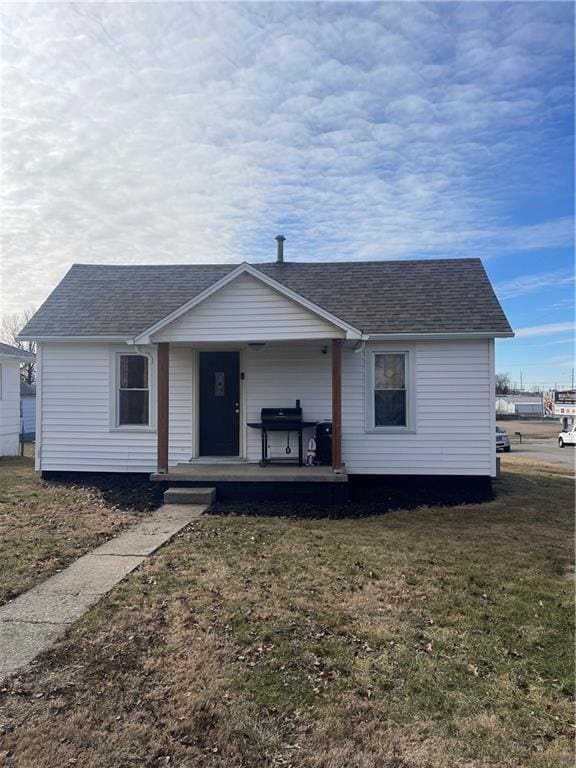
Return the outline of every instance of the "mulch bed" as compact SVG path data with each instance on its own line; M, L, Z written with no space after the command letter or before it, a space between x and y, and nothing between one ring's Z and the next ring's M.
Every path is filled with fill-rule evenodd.
M163 488L160 484L151 482L144 476L136 474L128 474L92 473L88 475L84 473L67 473L59 477L51 477L43 481L49 485L63 486L73 488L80 488L97 491L105 503L120 510L129 511L147 512L155 510L163 504Z

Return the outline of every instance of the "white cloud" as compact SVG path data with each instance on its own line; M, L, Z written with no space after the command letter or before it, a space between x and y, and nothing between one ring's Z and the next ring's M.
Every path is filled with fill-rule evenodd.
M565 338L559 339L553 341L545 342L542 346L568 345L569 344L573 346L575 345L576 340L573 335Z
M569 366L574 365L576 361L574 355L570 356L566 355L552 358L549 358L546 362L553 365L558 366Z
M180 262L260 260L273 258L275 233L284 231L288 258L405 258L411 256L490 256L567 245L573 238L571 221L555 218L535 225L518 225L501 214L515 190L532 191L536 167L542 187L556 183L554 167L543 164L542 121L550 98L555 110L569 109L571 94L556 81L562 54L571 62L565 10L542 5L525 8L520 4L331 4L153 3L63 4L8 4L3 7L2 134L3 213L0 298L7 312L40 301L72 262Z
M495 285L496 292L500 299L510 299L541 291L547 288L558 288L569 285L574 284L575 276L567 270L563 269L552 272L520 276L511 280L499 283Z
M535 326L526 327L515 329L516 338L523 338L539 336L549 336L558 333L569 331L574 331L575 327L576 327L574 322L562 322L560 323L553 323Z

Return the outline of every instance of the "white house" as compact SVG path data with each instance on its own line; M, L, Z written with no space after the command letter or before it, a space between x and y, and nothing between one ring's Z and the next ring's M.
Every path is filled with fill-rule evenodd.
M0 342L0 456L6 456L19 455L19 440L21 420L20 415L20 363L29 362L36 358L33 354Z
M133 266L74 265L21 333L21 337L38 341L36 467L44 473L78 471L159 473L171 478L177 471L226 462L253 466L252 478L277 477L257 465L262 457L261 432L248 424L259 422L262 407L290 407L300 400L304 422L332 421L332 468L337 474L490 478L495 475L494 338L514 335L479 259L309 263L284 261L280 239L277 262L252 264ZM269 454L285 454L286 433L271 433ZM308 481L316 470L304 468ZM304 430L305 443L315 429ZM230 478L241 470L229 467Z

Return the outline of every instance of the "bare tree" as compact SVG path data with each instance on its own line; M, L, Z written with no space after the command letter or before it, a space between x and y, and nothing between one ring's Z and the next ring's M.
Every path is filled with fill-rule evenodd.
M496 382L496 394L503 395L509 394L511 390L509 374L505 373L497 373L495 378Z
M24 326L33 315L35 310L31 308L20 312L16 312L5 316L0 323L0 339L9 344L20 349L36 354L36 342L20 340L16 337ZM36 377L36 366L35 362L22 363L20 373L22 381L31 384L35 383Z

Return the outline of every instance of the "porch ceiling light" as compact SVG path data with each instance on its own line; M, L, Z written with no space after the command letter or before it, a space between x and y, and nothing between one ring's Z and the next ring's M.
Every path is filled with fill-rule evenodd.
M248 344L249 348L255 351L259 351L265 346L265 342L253 342Z

